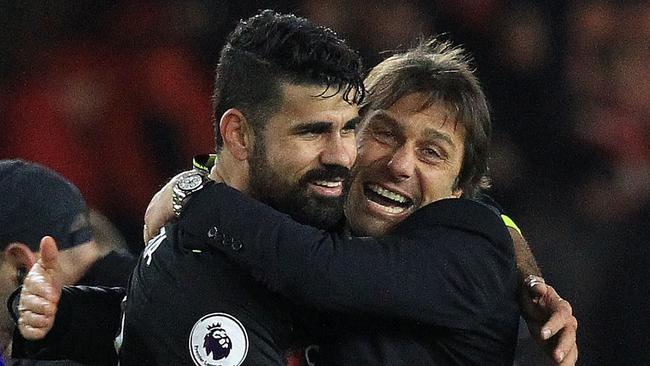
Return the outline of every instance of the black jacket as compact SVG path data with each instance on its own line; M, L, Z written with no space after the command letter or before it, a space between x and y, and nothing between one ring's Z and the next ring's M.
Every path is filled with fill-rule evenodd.
M352 237L338 233L329 233L296 223L287 216L258 203L223 185L211 185L194 195L177 226L170 229L182 245L162 245L150 254L152 264L184 251L188 257L205 258L191 261L192 266L178 265L160 267L159 272L168 272L166 280L182 292L161 292L149 282L140 286L153 301L146 307L132 308L136 320L140 315L176 330L197 297L188 293L213 294L212 286L230 294L225 298L198 295L201 307L208 306L208 300L222 304L210 312L224 312L237 318L249 335L249 352L245 364L268 364L252 355L269 348L275 353L282 351L263 341L276 341L266 336L275 334L278 323L282 335L293 318L283 312L282 300L277 295L269 295L249 278L232 268L233 261L249 270L255 279L298 304L322 310L320 342L324 364L343 365L435 365L460 364L501 365L512 364L518 321L518 309L515 298L515 270L512 245L508 233L499 219L489 208L473 201L459 199L439 201L419 210L398 226L393 234L377 239ZM190 358L189 332L186 324L184 332L174 344L164 343L164 347L178 347ZM173 309L161 294L181 304ZM224 269L245 277L223 276ZM271 299L263 307L254 300ZM174 282L177 275L191 280ZM152 338L151 333L144 332L141 339ZM145 352L151 351L145 345L137 344ZM230 286L247 285L233 290ZM254 294L232 295L250 291ZM197 313L190 318L196 323ZM211 281L196 280L211 277ZM168 315L159 318L160 311ZM255 293L265 295L256 299ZM220 251L227 259L213 251Z
M293 323L292 316L293 312L282 298L272 293L208 244L207 231L198 233L193 228L193 223L181 217L178 223L166 226L164 234L160 235L148 244L139 260L131 277L125 301L122 340L119 356L121 366L166 365L237 365L245 359L244 365L285 365L285 351L290 348Z
M222 184L205 188L200 197L188 206L186 215L193 215L191 230L198 235L214 230L220 233L220 240L211 240L228 258L245 267L262 283L296 303L316 308L323 312L321 318L326 323L321 341L322 357L327 365L435 365L512 365L516 343L519 313L516 297L516 272L511 238L499 217L488 207L475 201L460 199L441 200L420 209L404 221L389 235L379 238L360 238L322 231L297 223L290 218Z

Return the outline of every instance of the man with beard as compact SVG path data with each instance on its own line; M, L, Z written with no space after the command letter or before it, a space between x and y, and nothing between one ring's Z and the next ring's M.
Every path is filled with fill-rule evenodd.
M283 196L299 202L294 195L301 192L318 192L321 201L338 202L342 192L343 174L321 173L307 173L312 169L302 170L300 174L293 174L295 161L303 159L304 155L296 156L297 146L301 146L300 151L314 152L306 145L325 146L336 146L343 141L343 128L328 139L323 139L323 133L331 130L333 126L320 119L312 119L312 123L299 122L301 118L269 119L269 127L264 132L265 147L258 150L259 135L250 136L242 132L241 124L229 117L221 120L221 133L227 149L222 154L227 151L233 159L257 159L265 164L257 164L247 160L250 167L246 170L231 164L221 156L215 172L219 176L233 186L245 192L251 193L252 177L274 180L281 183L265 189L258 189L256 195L264 197L269 202ZM186 344L189 337L189 352L196 363L209 362L208 357L221 356L229 358L238 353L245 353L245 349L236 349L237 344L246 344L247 336L246 329L252 328L256 334L269 335L256 328L256 323L251 325L248 318L249 314L239 315L244 317L245 322L240 322L229 314L206 313L206 315L195 322L189 336L185 333ZM207 252L219 247L227 247L234 251L241 251L242 242L223 232L225 228L210 225L211 216L206 215L209 210L190 218L183 213L177 226L166 227L174 229L174 237L184 244L177 252L192 251L188 256L202 257ZM155 316L144 313L150 312L155 307L164 307L166 303L164 299L146 307L136 308L130 305L134 296L138 299L143 298L145 303L150 302L149 297L157 296L158 290L151 287L159 285L141 282L139 277L145 277L148 266L156 267L158 261L166 262L168 256L164 251L166 240L161 238L166 236L168 241L173 239L169 233L164 233L149 244L143 257L140 268L133 277L131 287L139 288L140 294L134 293L132 289L127 299L123 355L126 349L130 325L138 328L136 316L148 318ZM173 267L175 272L192 272L201 283L192 282L192 291L204 291L209 294L215 286L224 291L223 282L232 285L232 278L221 275L213 278L197 266L203 266L215 272L215 257L207 257L206 261L198 260L187 261L193 265L190 267L178 262ZM293 86L284 86L284 105L279 113L288 116L299 116L301 107L310 98L304 99L305 94L297 94L293 92L307 93L307 95L317 95L318 90L292 90ZM503 256L499 261L501 270L508 267L508 263L512 264L512 260L508 260L508 250L513 250L509 241L508 246L500 245ZM509 331L503 331L511 336L511 320L509 316L514 315L516 320L517 311L512 309L512 297L503 303L512 311L504 316L510 320L502 326ZM374 310L385 312L392 317L400 317L391 306L395 303L390 301L385 309L380 306ZM490 237L500 244L505 244L504 230L494 232L490 232ZM334 222L335 215L326 214L314 217L320 222ZM413 312L423 313L418 307L422 300L408 306L413 306L406 317L411 320ZM232 308L228 300L240 303L247 300L237 297L224 301L227 310ZM148 352L147 344L132 343L131 347L137 347L142 352ZM253 305L250 311L267 312L273 313L273 309L260 308ZM420 314L427 325L438 313L428 315ZM503 350L503 345L498 342L499 346L500 356L507 357L508 350ZM211 203L202 199L190 200L190 206L197 202L209 205ZM266 339L250 340L251 349ZM507 280L503 278L493 282L492 286L503 285ZM287 189L293 182L299 182L299 190ZM274 329L272 319L262 319L268 324ZM270 318L274 315L256 313L257 316ZM337 161L346 161L345 155L338 155ZM203 302L207 300L190 298L187 303L195 301ZM170 318L157 316L157 321L164 321ZM230 266L229 262L218 262L217 265ZM295 101L294 106L288 106L287 101ZM224 349L215 349L217 344L222 344ZM362 309L362 312L375 312L371 309ZM184 295L188 290L176 289ZM436 197L426 197L421 203ZM390 358L381 362L391 364ZM367 304L363 303L356 304L357 308ZM247 358L248 362L255 363L254 359ZM501 225L497 219L497 227L503 229ZM209 337L218 338L218 341L212 341ZM276 207L285 203L275 202ZM170 363L160 359L156 362ZM236 211L237 205L229 208ZM330 293L321 293L326 298ZM435 303L434 299L429 299L429 303ZM506 277L515 280L511 276L513 272ZM211 282L204 284L204 278ZM310 203L309 207L319 207ZM288 204L285 209L294 207ZM226 340L224 333L230 335ZM254 138L255 144L249 144ZM351 163L338 164L344 166ZM494 224L493 219L488 226ZM133 314L129 320L129 312ZM330 164L321 162L324 166ZM494 218L490 215L488 221ZM138 360L143 363L148 360ZM258 277L263 273L257 272ZM297 140L291 136L298 136ZM334 210L325 210L330 213ZM187 283L181 284L187 287ZM135 322L129 325L129 321ZM229 327L228 331L223 327ZM320 148L316 150L325 151ZM265 156L259 152L264 152Z
M215 115L221 118L215 125L218 160L223 173L251 196L286 212L303 223L326 229L341 221L343 199L343 184L356 157L354 129L358 120L356 102L363 96L359 56L330 30L312 25L304 19L266 11L240 24L230 36L221 54L215 85ZM184 226L187 221L181 216L178 224L167 227L165 232L149 243L131 278L125 301L119 358L121 365L174 364L227 365L285 365L288 350L294 345L295 312L283 299L272 294L206 244L206 234L213 239L220 237L218 232L196 234ZM202 176L189 174L176 187L180 197L200 187L190 187ZM221 240L235 250L238 243Z

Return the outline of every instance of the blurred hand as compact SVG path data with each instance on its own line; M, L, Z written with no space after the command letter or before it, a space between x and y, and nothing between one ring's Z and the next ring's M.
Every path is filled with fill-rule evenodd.
M164 225L175 217L172 206L172 189L178 178L183 172L174 177L159 191L154 195L147 208L145 213L144 220L143 234L144 244L146 245L150 239L156 236Z
M527 284L527 293L523 294L523 304L524 316L531 334L537 342L553 360L556 364L562 366L575 365L578 357L578 350L576 340L577 320L572 313L572 308L568 301L562 299L557 293L554 288L544 283L540 277L532 276Z
M20 332L25 339L32 340L43 339L53 326L62 290L60 264L58 260L58 249L55 241L52 237L46 236L40 241L40 257L36 263L31 269L25 279L22 287L18 309L19 313L18 326Z

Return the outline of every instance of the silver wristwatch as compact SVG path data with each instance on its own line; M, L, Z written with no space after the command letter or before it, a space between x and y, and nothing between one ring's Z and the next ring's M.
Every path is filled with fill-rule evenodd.
M175 215L179 217L183 207L186 202L189 195L203 188L210 179L204 172L200 172L195 170L182 173L177 179L172 188L172 208Z

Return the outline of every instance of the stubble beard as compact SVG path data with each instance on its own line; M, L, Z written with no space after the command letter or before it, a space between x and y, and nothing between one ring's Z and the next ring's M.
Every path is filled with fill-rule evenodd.
M253 150L253 156L250 160L249 183L250 193L252 197L270 206L279 211L287 214L300 223L323 229L329 229L340 223L343 217L343 207L347 190L337 197L329 197L321 196L309 191L308 184L314 176L329 175L325 170L314 170L307 173L297 182L288 182L281 172L274 170L268 160L265 146L263 141L257 141ZM336 170L341 175L344 168L340 167ZM349 186L346 179L344 188Z

